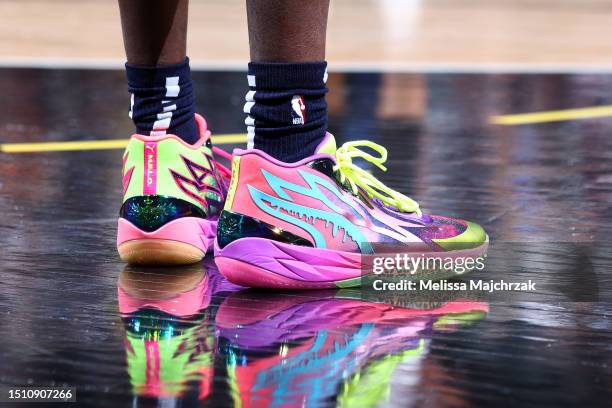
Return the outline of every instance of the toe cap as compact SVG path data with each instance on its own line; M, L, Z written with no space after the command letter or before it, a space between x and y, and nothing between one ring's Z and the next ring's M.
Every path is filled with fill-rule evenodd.
M484 229L479 225L469 221L465 221L467 226L466 230L462 233L453 237L442 239L433 239L434 242L447 250L456 250L477 248L487 241L487 235Z

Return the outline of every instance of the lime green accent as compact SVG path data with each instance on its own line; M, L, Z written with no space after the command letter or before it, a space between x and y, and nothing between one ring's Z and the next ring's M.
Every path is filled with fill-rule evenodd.
M457 313L445 315L439 318L433 325L434 328L439 329L443 328L450 325L458 325L467 324L478 321L482 320L486 316L486 312L480 311L475 311L473 312L461 313Z
M336 152L337 148L336 142L334 137L330 135L327 139L323 145L318 148L316 153L321 154L321 153L325 153L334 156Z
M368 365L365 369L355 374L347 381L343 384L343 388L337 400L337 407L347 408L352 407L373 407L378 405L382 402L388 400L390 389L390 380L399 363L403 362L410 358L421 355L425 346L425 341L421 338L416 349L406 350L394 355L388 355L379 360Z
M242 408L242 399L240 393L236 371L236 356L231 351L228 357L228 361L226 365L227 371L227 383L230 389L230 394L232 398L234 404L234 408Z
M240 166L240 156L234 156L232 160L231 170L232 172L230 184L227 194L227 197L225 203L224 209L229 211L232 207L233 202L239 178Z
M354 194L357 194L359 187L365 191L370 198L377 198L382 201L385 205L392 206L403 212L417 213L420 217L421 213L418 203L412 199L388 187L371 174L352 163L352 158L361 158L375 165L383 171L387 170L383 164L387 159L387 150L382 146L373 142L365 140L355 141L344 143L335 153L337 164L333 169L340 172L340 182L344 183L347 179ZM358 148L360 147L367 147L377 152L380 156L376 157Z
M340 288L348 288L361 286L361 277L356 277L358 278L353 278L335 282L335 285Z
M157 157L156 194L178 198L189 202L204 210L204 206L196 199L186 194L180 189L170 171L171 169L189 179L193 178L190 173L182 158L183 157L210 170L212 165L204 154L212 155L211 150L206 145L198 149L191 149L175 139L170 138L157 143ZM130 198L143 195L144 149L144 141L132 137L126 149L127 159L124 172L129 170L133 165L134 169L129 186L124 197L124 202ZM215 180L211 177L204 180L210 184L214 184ZM194 194L199 194L196 189L185 186ZM201 198L206 199L205 193L201 193Z
M473 222L467 221L467 228L463 233L451 238L441 239L432 239L432 241L447 250L458 250L475 248L483 244L487 239L486 233L481 226Z
M134 167L128 188L124 196L124 202L129 198L143 194L144 151L144 142L137 139L131 139L123 156L127 155L127 159L123 171L127 172L130 168Z
M178 396L186 390L188 382L199 380L205 367L212 367L212 352L200 352L196 354L190 351L196 349L194 342L198 335L195 327L178 336L169 338L159 337L159 333L155 333L155 338L147 338L127 332L127 339L131 345L127 352L127 367L131 385L138 396L146 392L148 387L156 388L156 384L147 384L147 374L159 373L159 389L160 396ZM149 353L158 352L159 360L153 355L148 357L145 340L154 341L157 345L157 350L151 349ZM159 363L159 367L155 367L155 363ZM184 350L178 350L183 346Z

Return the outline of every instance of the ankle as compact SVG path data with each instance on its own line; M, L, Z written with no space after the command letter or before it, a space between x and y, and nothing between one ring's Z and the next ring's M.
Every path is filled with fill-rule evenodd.
M287 162L295 162L313 154L316 148L326 135L327 127L327 104L325 98L327 73L326 69L327 63L323 62L287 63L253 62L249 64L249 91L246 96L244 111L248 115L246 121L250 148L256 148L264 151L277 159Z
M190 74L189 60L187 57L184 62L180 64L164 66L141 66L126 64L126 70L128 81L128 87L131 97L130 117L134 123L137 133L145 135L157 136L167 134L175 134L186 142L191 144L196 142L199 138L199 133L195 118L195 106L193 86Z

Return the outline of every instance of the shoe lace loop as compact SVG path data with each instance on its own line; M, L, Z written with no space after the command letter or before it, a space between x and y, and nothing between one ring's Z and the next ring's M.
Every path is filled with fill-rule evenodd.
M365 140L347 142L338 148L335 155L337 163L334 167L334 171L338 171L340 175L340 182L344 184L348 180L352 193L357 196L359 186L370 198L377 198L385 205L397 208L401 212L417 213L418 217L422 215L418 203L414 200L388 187L367 171L352 163L352 158L361 158L373 164L385 172L387 169L383 164L387 159L387 149L379 144ZM365 147L377 152L380 156L375 156L360 149L359 147Z

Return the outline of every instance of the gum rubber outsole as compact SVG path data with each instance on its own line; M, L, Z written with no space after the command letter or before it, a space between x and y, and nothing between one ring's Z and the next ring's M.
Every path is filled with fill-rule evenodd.
M212 242L216 234L216 220L210 220L192 217L183 217L170 222L156 230L150 232L144 231L121 217L118 222L117 249L122 260L131 264L140 265L161 266L193 264L202 260L206 254L212 247Z
M200 261L205 257L205 252L194 246L186 243L171 240L157 239L141 239L128 241L118 246L118 251L122 260L130 264L151 266L156 265L181 265L192 264Z

